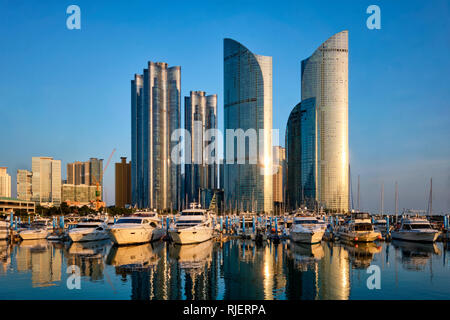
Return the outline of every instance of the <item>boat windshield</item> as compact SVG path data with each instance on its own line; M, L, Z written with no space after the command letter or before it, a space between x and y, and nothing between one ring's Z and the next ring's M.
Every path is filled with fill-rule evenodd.
M140 219L120 219L116 221L116 224L141 224L142 222L142 220Z
M203 216L204 214L204 213L200 211L201 212L182 212L181 215L184 216Z
M198 220L191 220L187 221L180 221L175 224L178 226L190 226L202 223L204 221Z
M317 220L295 220L295 224L319 224L319 221Z
M83 225L81 224L80 226L80 224L76 226L77 229L88 228L92 228L90 229L95 228L98 226L96 225Z
M431 229L431 226L427 224L412 224L410 225L411 229Z
M355 224L353 228L356 231L371 231L373 230L373 226L369 223L364 223L360 224Z

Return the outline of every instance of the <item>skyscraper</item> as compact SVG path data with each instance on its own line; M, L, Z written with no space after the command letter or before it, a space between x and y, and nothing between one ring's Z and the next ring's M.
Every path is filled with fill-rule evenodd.
M17 170L17 198L20 200L24 200L29 201L31 200L32 192L32 172L31 172L27 170L19 170L21 169Z
M11 196L11 178L9 174L7 172L7 167L0 167L0 197L6 197L10 198Z
M131 162L127 163L126 161L126 157L121 157L121 162L115 164L115 203L116 207L124 207L128 204L131 204Z
M167 63L157 62L148 62L148 68L144 70L143 75L135 75L135 79L131 81L131 109L132 113L131 124L132 130L131 134L132 138L132 202L140 207L145 207L161 209L178 208L180 192L180 165L171 161L171 154L178 142L171 142L171 135L173 131L180 128L181 71L179 66L169 68Z
M212 137L212 141L203 141L208 138L202 135L211 129L217 129L217 95L215 94L206 96L204 91L191 91L189 97L185 97L185 127L191 136L190 143L190 152L186 152L187 157L185 167L185 191L188 197L188 202L199 202L199 190L204 189L213 189L217 188L217 165L215 159L215 147L209 156L207 147L215 142L217 147L217 142Z
M302 61L301 68L301 90L302 102L294 108L289 118L286 137L287 141L289 203L291 207L314 199L314 203L334 211L348 211L349 205L348 170L349 166L348 139L348 31L343 31L331 37L318 48L310 57Z
M55 160L51 157L32 157L32 199L35 203L58 205L61 203L61 160Z
M272 57L254 54L241 44L231 39L224 39L224 130L233 129L231 130L241 129L245 132L250 129L256 130L256 142L245 138L245 155L238 157L237 144L234 142L234 150L229 150L227 143L227 132L225 132L224 150L226 162L224 172L224 184L225 200L228 205L250 210L254 203L257 212L273 212L272 184L273 180L271 167L272 161ZM256 163L250 163L250 157L256 156L250 154L250 148L257 148L257 156ZM254 142L257 146L251 146Z
M283 182L285 178L283 175L285 163L285 148L279 146L275 146L273 155L274 159L274 169L275 173L273 176L273 201L276 203L283 203L284 195L284 184Z

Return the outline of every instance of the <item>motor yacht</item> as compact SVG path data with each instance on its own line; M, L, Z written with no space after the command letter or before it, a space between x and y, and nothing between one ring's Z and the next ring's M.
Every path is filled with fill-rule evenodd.
M212 238L214 229L211 217L209 215L207 210L201 208L195 204L191 204L190 208L183 210L177 218L175 223L169 228L168 232L172 240L177 244L192 244L204 242Z
M348 222L338 226L337 233L340 238L344 240L358 242L372 242L378 240L382 238L381 232L375 230L371 221L371 216L367 213L355 213Z
M46 224L33 222L35 223L31 224L29 229L19 231L18 233L19 237L23 240L33 240L46 239L49 233Z
M415 217L413 218L402 218L401 224L399 228L390 232L393 239L410 241L425 242L435 242L439 235L439 231L433 229L429 221L424 218Z
M313 216L295 216L293 219L293 223L290 228L289 232L289 236L291 240L295 242L308 243L312 244L321 242L323 236L326 228L326 225L315 217Z
M165 234L165 232L161 225L161 221L156 212L138 212L132 216L119 218L114 225L109 228L110 235L115 244L120 245L140 244L158 240L162 238Z
M78 223L74 228L70 229L67 233L72 242L79 242L92 241L105 240L110 238L107 230L107 226L105 222L101 219L86 219Z

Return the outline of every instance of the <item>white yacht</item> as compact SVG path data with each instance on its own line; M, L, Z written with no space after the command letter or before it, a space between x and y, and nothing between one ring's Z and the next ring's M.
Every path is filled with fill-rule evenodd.
M433 229L429 221L424 218L404 218L402 219L400 228L391 232L392 239L402 240L424 242L434 242L438 237L439 231Z
M316 243L320 243L325 232L326 226L324 223L313 216L296 216L293 218L293 222L289 230L289 236L292 241L297 242L308 243L312 244Z
M92 241L105 240L110 238L107 229L107 225L103 220L99 219L84 219L73 228L68 231L68 235L72 242L77 242Z
M140 244L158 240L162 238L165 233L163 227L162 229L161 221L156 212L139 212L132 216L119 218L114 225L109 228L110 235L115 244L119 245Z
M46 239L49 233L46 224L38 223L32 223L29 229L22 230L18 232L19 237L23 240L35 240Z
M367 213L355 213L348 222L342 225L338 226L337 233L340 238L344 240L358 242L372 242L378 240L382 238L381 232L375 230L371 221L371 216Z
M211 239L213 236L214 227L211 218L206 210L201 208L195 204L191 204L191 208L182 211L180 215L176 219L176 223L172 225L169 231L169 235L176 244L189 244L200 243Z
M9 222L5 221L0 221L0 240L4 240L8 238L9 236Z

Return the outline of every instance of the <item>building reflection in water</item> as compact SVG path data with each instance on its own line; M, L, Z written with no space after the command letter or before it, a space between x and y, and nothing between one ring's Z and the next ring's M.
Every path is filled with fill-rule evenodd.
M46 240L25 240L13 248L13 257L15 257L16 267L18 272L31 272L32 283L32 287L42 287L55 285L56 283L61 281L63 255L62 255L61 250L56 248Z
M5 274L7 271L11 263L10 251L10 247L7 241L0 241L0 274Z
M349 299L350 293L350 278L349 255L347 250L342 246L327 242L322 243L324 251L324 256L319 266L319 286L320 290L318 294L318 299L333 300L345 300Z
M109 240L101 240L103 241L80 242L76 242L69 244L66 254L66 262L67 266L74 265L78 266L80 268L81 276L86 277L91 281L99 281L104 279L104 258L108 252L112 244Z

